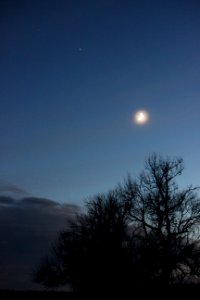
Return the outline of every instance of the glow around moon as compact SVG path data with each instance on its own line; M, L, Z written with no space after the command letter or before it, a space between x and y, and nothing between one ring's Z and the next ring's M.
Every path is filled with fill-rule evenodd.
M139 110L141 111L138 111L134 114L133 119L134 123L139 124L137 125L142 125L146 124L149 120L149 116L148 112L144 110Z

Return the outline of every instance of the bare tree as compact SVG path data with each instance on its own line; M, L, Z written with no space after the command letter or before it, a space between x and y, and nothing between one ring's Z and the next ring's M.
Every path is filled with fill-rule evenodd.
M86 205L87 210L86 214L77 216L76 221L72 222L69 229L60 233L57 244L54 246L51 257L45 260L35 274L35 281L43 284L46 286L56 286L69 283L74 291L87 292L91 292L95 290L96 292L115 291L123 289L130 284L130 280L129 271L131 267L131 253L128 246L129 240L127 233L128 222L132 206L132 202L120 198L117 190L111 192L93 197Z
M181 281L187 276L191 275L199 276L200 272L199 255L199 247L198 243L199 239L200 211L200 201L196 193L198 189L190 186L185 189L180 191L175 181L176 177L182 174L183 168L183 159L177 158L171 160L162 158L153 153L146 162L146 171L142 173L138 180L134 181L129 177L122 189L126 199L132 200L134 204L131 214L132 220L136 228L140 228L140 260L138 260L140 267L148 278L148 280L158 280L163 284L168 284L177 280ZM145 278L143 273L143 279Z
M171 159L165 159L154 154L146 161L145 170L138 179L134 180L129 176L123 185L119 186L114 190L106 194L97 195L86 203L86 213L78 216L68 229L60 233L58 240L52 251L52 255L45 260L35 274L35 281L48 286L54 286L70 284L73 290L84 292L108 292L129 291L135 286L141 285L158 284L167 285L171 283L179 283L189 279L200 278L200 241L199 237L200 221L200 203L197 193L197 189L190 186L180 191L175 179L183 172L183 160L179 158Z

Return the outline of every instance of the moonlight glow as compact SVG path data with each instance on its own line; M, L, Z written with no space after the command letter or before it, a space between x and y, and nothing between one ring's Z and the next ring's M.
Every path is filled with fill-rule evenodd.
M139 125L142 125L147 123L149 119L149 115L147 111L143 110L139 111L137 111L134 115L134 122Z

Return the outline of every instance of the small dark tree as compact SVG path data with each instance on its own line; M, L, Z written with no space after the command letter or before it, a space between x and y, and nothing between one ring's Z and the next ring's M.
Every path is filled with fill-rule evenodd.
M200 272L199 255L199 247L198 243L199 239L200 211L200 201L196 193L197 188L190 186L184 190L180 191L175 181L176 177L182 174L183 168L183 160L178 158L173 160L165 159L154 154L146 161L146 172L142 173L138 181L136 183L129 177L123 188L125 198L134 201L134 207L131 214L135 229L138 228L140 239L139 255L140 259L136 262L143 281L146 279L148 282L152 280L165 285L170 283L184 280L184 278L192 275L199 276Z
M95 290L97 292L120 290L128 286L130 280L129 273L131 266L131 253L129 249L129 238L127 234L127 228L132 205L131 201L120 198L120 194L117 190L104 195L99 195L95 197L86 204L87 210L86 214L78 217L71 225L69 229L60 233L58 242L53 249L51 258L46 259L36 273L35 280L47 286L55 286L68 283L72 285L73 290L84 292L91 292Z

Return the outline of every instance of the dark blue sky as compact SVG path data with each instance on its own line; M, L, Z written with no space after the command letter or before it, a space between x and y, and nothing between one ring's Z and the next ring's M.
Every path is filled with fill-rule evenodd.
M127 172L137 175L143 168L145 158L153 151L166 155L183 157L185 164L185 171L181 183L192 183L196 185L200 183L200 157L199 153L200 143L199 133L200 125L200 5L198 0L183 1L179 0L158 1L98 0L92 1L60 0L20 1L0 0L0 134L1 138L0 157L0 179L3 184L13 184L25 190L32 195L61 201L79 203L88 196L98 192L103 192L113 187L126 176ZM139 108L146 108L150 114L150 122L144 126L135 126L132 121L132 114Z

